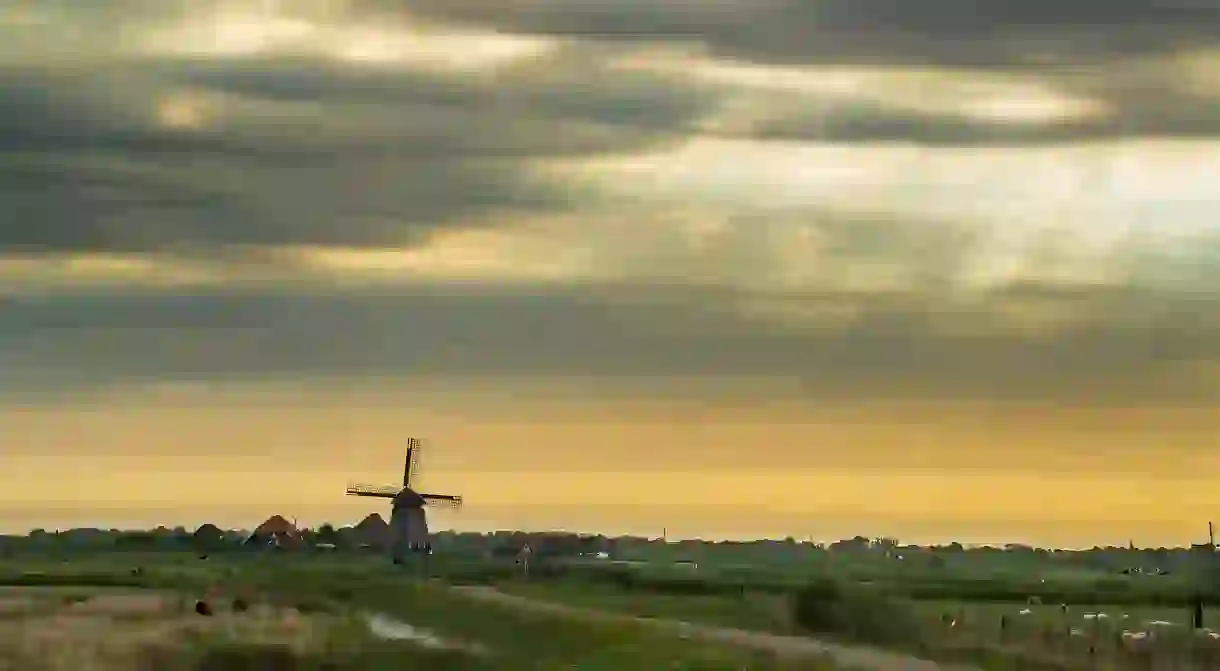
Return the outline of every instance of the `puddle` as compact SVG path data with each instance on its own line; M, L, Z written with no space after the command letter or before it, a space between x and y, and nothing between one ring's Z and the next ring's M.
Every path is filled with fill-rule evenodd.
M399 640L410 641L425 647L440 649L450 647L447 643L434 634L387 616L379 614L365 615L365 620L372 635L385 640Z

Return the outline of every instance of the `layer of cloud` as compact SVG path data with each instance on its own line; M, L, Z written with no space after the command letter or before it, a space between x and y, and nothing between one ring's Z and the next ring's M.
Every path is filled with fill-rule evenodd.
M1054 2L1022 3L1020 7L998 0L964 4L956 0L904 4L881 0L803 3L784 0L757 2L666 3L525 1L500 3L474 0L451 2L409 2L411 14L530 34L626 39L628 45L670 46L681 57L671 61L648 54L649 65L773 90L765 99L755 95L746 104L761 111L741 133L768 138L856 142L911 142L931 144L1009 144L1050 143L1131 136L1214 137L1220 128L1217 110L1220 94L1215 77L1220 43L1220 7L1206 2L1137 0L1077 7ZM900 95L918 90L939 105L956 101L959 108L930 112Z
M650 288L647 301L629 287L521 292L503 288L397 287L396 295L326 296L324 292L213 293L193 295L89 295L9 299L2 320L7 391L44 391L140 382L322 377L375 379L515 377L529 379L574 377L637 382L637 390L663 378L773 378L828 398L935 397L1042 400L1179 402L1205 399L1217 391L1211 372L1220 356L1215 303L1113 290L1109 297L1034 287L995 298L993 304L955 313L903 297L874 298L872 308L849 321L780 322L766 316L740 316L725 308L759 298L707 290ZM1020 338L1010 329L985 329L997 310L1091 312L1090 319L1066 319L1052 332L1036 329ZM813 312L845 302L842 295L787 297L788 306Z
M1095 63L1133 54L1159 53L1190 45L1213 44L1220 35L1220 6L1194 0L1131 0L1087 5L1038 0L1016 4L1002 0L936 0L911 4L892 0L833 0L817 2L794 0L675 2L524 0L497 2L490 0L412 0L404 4L409 15L494 27L514 32L589 37L698 41L709 45L720 56L767 63L925 64L978 67L1090 62Z
M245 3L168 4L129 0L102 8L55 1L4 14L0 22L0 262L0 333L7 388L249 376L753 377L787 379L816 394L1183 399L1214 394L1220 261L1214 223L1218 104L1214 8L1122 2L1089 9L1037 3L747 2L675 3L446 0L442 2L298 4L264 16Z
M766 379L827 398L1057 399L1066 402L1202 402L1218 393L1213 376L1220 358L1220 299L1201 288L1220 280L1220 261L1213 241L1197 237L1192 247L1160 248L1135 244L1109 258L1111 277L1041 273L1036 263L1022 272L978 285L967 271L995 240L972 229L923 222L841 219L806 211L802 217L769 216L765 236L750 217L727 219L715 228L652 220L634 226L590 219L580 228L565 222L444 233L417 249L381 250L302 247L221 259L88 255L10 265L6 279L28 287L11 295L0 324L9 389L64 388L177 380L294 378L434 379L438 378L579 379L644 391L658 380L704 378L711 389L731 379ZM1045 266L1064 250L1034 248Z
M0 62L0 147L4 148L2 194L11 214L0 227L0 244L19 249L133 251L189 246L308 244L410 245L440 226L489 214L509 217L574 207L568 186L537 175L537 163L551 157L623 153L673 144L718 99L715 91L694 88L673 75L615 71L579 48L528 50L456 70L434 56L497 45L497 35L477 35L451 46L445 34L413 34L409 26L303 21L301 44L252 43L247 50L225 51L226 42L196 36L242 29L258 34L257 16L213 17L202 4L194 16L158 21L136 18L123 24L131 39L117 44L83 44L93 62L50 58L36 49L0 48L12 57ZM352 49L379 37L391 41L384 55L327 51L328 35L346 29L369 32L352 36ZM85 21L89 13L66 10L65 20ZM432 50L418 48L429 40L441 40Z

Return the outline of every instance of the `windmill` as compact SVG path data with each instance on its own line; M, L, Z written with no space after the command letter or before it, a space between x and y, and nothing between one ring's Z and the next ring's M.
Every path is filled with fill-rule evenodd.
M421 449L421 441L410 437L404 467L402 485L379 486L358 484L347 486L346 495L391 499L391 517L390 524L392 553L395 563L401 563L408 553L430 553L430 547L425 507L447 507L460 510L463 497L456 495L421 493L412 488L412 482L418 462Z

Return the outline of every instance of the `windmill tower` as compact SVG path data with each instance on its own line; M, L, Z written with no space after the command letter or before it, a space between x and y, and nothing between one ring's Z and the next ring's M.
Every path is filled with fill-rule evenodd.
M421 493L412 488L412 482L418 462L421 445L419 440L410 437L404 467L402 485L379 486L358 484L347 486L346 495L391 499L391 518L390 522L392 555L395 563L401 563L410 553L429 553L431 549L428 539L428 530L425 506L445 506L455 509L460 509L463 497L456 495Z

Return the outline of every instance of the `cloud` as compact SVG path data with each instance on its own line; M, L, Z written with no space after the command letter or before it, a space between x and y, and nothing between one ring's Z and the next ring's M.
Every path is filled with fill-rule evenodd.
M1107 275L1053 274L1051 268L1082 263L1073 246L1057 236L1026 250L1027 271L982 282L969 272L998 240L981 230L929 221L842 217L809 211L765 214L767 235L756 234L760 220L741 213L708 226L709 216L622 226L617 219L589 220L580 228L565 220L443 232L417 247L394 250L300 247L245 259L199 260L165 257L64 259L53 277L45 262L12 271L10 277L42 271L37 291L12 293L0 324L9 389L67 389L149 382L284 378L392 380L475 379L582 379L592 388L656 389L661 379L700 380L693 388L722 389L733 380L763 380L816 397L843 399L936 398L1124 403L1199 403L1218 397L1210 371L1220 359L1220 304L1214 294L1196 290L1220 280L1220 259L1214 237L1196 237L1181 246L1160 248L1131 241L1108 256Z
M795 0L672 2L525 0L494 2L487 0L413 0L405 4L408 14L533 34L671 41L678 39L706 43L715 54L735 59L774 64L934 65L960 67L989 67L1102 61L1138 53L1163 53L1186 45L1213 44L1220 33L1216 28L1220 10L1214 3L1185 0L1128 0L1085 7L1044 0L1014 4L1000 0L936 0L920 3L904 3L893 0L832 0L812 3Z
M128 48L93 44L97 62L86 66L29 52L0 66L0 167L9 178L0 181L0 192L13 215L0 226L0 245L19 250L89 250L121 252L174 248L296 244L411 245L443 225L571 209L580 194L562 181L539 174L539 163L553 157L623 153L672 144L716 101L716 92L684 85L676 76L611 70L578 48L530 51L496 63L455 70L436 65L432 51L406 48L401 60L346 58L321 48L329 43L318 36L315 50L255 44L239 52L170 49L179 42L150 38L173 33L174 21L146 19L123 25L131 34ZM314 32L339 31L348 24L313 22ZM443 32L422 37L440 40L438 50L453 49ZM68 13L78 26L88 24L88 13ZM207 12L185 26L209 26ZM382 26L379 35L394 37L394 26Z
M1219 256L1214 221L1216 59L1210 9L1121 3L1094 10L1044 2L1011 3L764 2L354 2L332 9L301 2L264 17L242 3L169 4L129 0L104 7L53 1L3 16L0 34L0 281L0 359L9 389L260 376L588 378L610 385L626 379L785 379L812 396L1167 399L1213 398Z
M1023 3L1019 8L998 0L965 4L958 0L940 0L916 5L877 0L804 3L781 0L758 2L667 3L530 1L501 3L467 0L452 2L410 2L412 14L529 34L574 36L586 40L622 38L624 52L641 50L635 61L654 71L689 73L697 78L736 85L751 112L745 126L727 131L765 139L794 139L827 142L902 142L935 145L1011 145L1065 143L1124 137L1214 137L1220 127L1220 86L1212 75L1220 61L1220 5L1192 1L1128 0L1083 9L1052 2Z
M818 68L763 68L712 58L738 4L636 6L632 3L487 5L476 2L410 6L404 14L361 2L327 15L315 6L263 18L215 2L177 11L132 0L123 16L121 42L93 40L93 28L114 17L106 12L52 4L9 16L13 34L59 26L76 35L77 59L46 51L62 38L12 42L0 50L0 135L7 178L0 186L14 216L0 227L0 242L18 249L134 250L288 244L413 245L443 226L573 210L600 194L581 190L548 165L555 159L657 152L702 135L786 141L976 145L1046 144L1129 135L1200 137L1214 133L1213 99L1220 96L1206 51L1150 56L1063 72L1041 66L1004 73L860 69L817 60ZM964 28L959 14L933 7L927 16L884 5L821 4L809 15L774 2L760 7L764 20L832 33L843 28L947 36ZM658 50L636 42L595 46L576 27L590 15L635 21L675 48ZM1046 27L1055 7L1002 12L985 3L966 22L975 27L1006 18L1005 31ZM1064 30L1100 30L1146 14L1125 5L1109 24L1078 14L1063 22ZM429 17L488 25L461 28L423 23ZM678 34L697 37L712 50L684 48ZM456 64L449 54L485 54ZM513 26L543 35L506 35ZM1172 28L1177 12L1156 25ZM96 60L82 68L83 53Z
M1220 99L1220 87L1214 81L1187 73L1191 60L1220 66L1216 51L1199 55L1123 63L1064 74L1049 70L1022 75L994 75L940 72L801 70L794 84L805 83L807 91L792 88L783 93L757 97L744 112L740 108L720 131L727 135L768 140L869 143L909 143L934 146L1010 146L1057 145L1127 138L1210 139L1220 134L1220 115L1211 113ZM714 70L708 74L719 79L734 71Z
M926 65L976 67L1096 63L1134 55L1160 54L1217 42L1220 8L1206 0L1124 0L1087 6L1044 0L1032 0L1017 6L1003 0L932 0L916 4L887 0L714 0L707 2L619 0L364 0L285 3L278 7L274 25L259 27L248 22L256 10L233 2L160 3L147 0L125 0L91 8L65 2L47 2L8 11L0 24L13 32L13 47L42 54L68 48L65 40L45 40L45 35L68 35L79 44L113 50L156 47L162 50L244 52L271 46L281 49L328 48L337 53L382 54L407 48L382 33L380 39L369 39L376 27L411 28L416 35L457 23L466 39L480 32L501 34L495 48L461 49L456 42L430 50L435 62L495 62L540 49L537 38L701 43L725 58L775 64ZM121 42L101 37L94 29L118 25L125 35ZM358 37L363 49L347 48ZM530 38L502 39L512 33ZM325 26L344 26L339 32Z
M1218 360L1216 302L1110 289L1095 292L1040 288L991 297L990 303L970 310L904 296L847 297L842 294L760 296L707 288L650 289L647 299L628 287L534 289L529 293L487 285L462 288L416 284L385 292L331 294L322 291L198 292L192 296L142 293L18 298L6 303L2 326L7 390L67 389L143 382L320 378L386 380L466 378L589 379L592 386L626 384L647 390L650 381L668 378L705 380L709 388L728 379L769 379L803 386L807 393L829 398L954 398L1168 403L1213 398L1217 390L1198 362ZM836 325L827 320L784 323L724 309L735 302L757 299L787 300L791 306L807 308L846 303L862 310L856 319ZM999 311L1041 307L1088 315L1067 320L1058 329L1020 333L993 321Z

